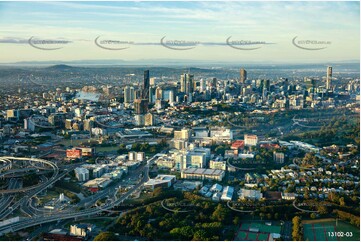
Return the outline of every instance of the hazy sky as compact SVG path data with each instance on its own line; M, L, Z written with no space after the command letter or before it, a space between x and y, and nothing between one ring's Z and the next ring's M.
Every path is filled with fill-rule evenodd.
M74 60L117 59L128 60L153 59L184 59L243 62L297 62L302 63L353 60L359 60L360 47L360 3L356 2L159 2L0 2L0 63L36 60L40 61L55 60L67 61ZM230 37L229 41L249 41L262 43L254 45L238 45L234 42L229 42L234 46L244 48L260 48L252 50L242 50L230 47L225 41ZM172 40L196 42L196 46L173 46L167 42ZM71 42L64 44L40 44L38 40L65 40ZM188 50L174 50L163 46L159 43L164 36L163 43L168 46L179 48L196 47ZM104 44L103 40L124 41L131 44ZM295 46L291 41L297 36L295 43L302 47L311 48L325 48L320 50L306 50ZM128 48L121 50L110 50L101 48L95 44L95 40L99 35L98 44L107 48ZM329 42L320 44L296 42L307 40ZM49 48L61 48L54 50L42 50L34 47ZM35 47L29 45L29 40Z

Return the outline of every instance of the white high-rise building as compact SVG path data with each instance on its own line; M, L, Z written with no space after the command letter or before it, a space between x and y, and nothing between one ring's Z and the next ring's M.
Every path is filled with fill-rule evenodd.
M145 126L145 115L141 114L138 114L134 116L135 120L135 125L140 126Z
M331 83L332 79L332 67L330 66L328 66L327 69L326 85L326 89L329 90L332 88L332 81Z
M64 192L63 194L62 192L59 196L59 200L60 202L64 202L65 200Z
M81 182L89 180L89 170L85 168L79 167L78 167L74 169L76 178L79 180L77 181L81 181Z
M207 85L206 80L202 79L200 81L200 90L199 88L200 92L202 92L206 91L206 85L207 87L206 83Z
M150 86L154 86L156 83L156 78L155 77L151 77L150 80L150 84L149 82Z
M188 94L193 92L193 78L194 76L190 74L182 74L181 77L180 81L181 85L181 92Z
M131 103L133 102L135 98L135 94L134 87L132 87L126 86L124 89L124 103Z
M82 109L80 108L76 108L74 111L75 117L81 117L83 113Z
M170 91L169 92L169 104L173 104L175 100L174 97L174 91L172 90Z

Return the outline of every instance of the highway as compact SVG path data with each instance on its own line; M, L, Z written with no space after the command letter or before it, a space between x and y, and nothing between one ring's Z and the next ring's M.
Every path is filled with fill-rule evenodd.
M102 210L109 210L121 204L125 200L134 192L142 186L145 182L149 180L149 163L157 157L155 156L148 160L145 166L141 168L142 170L143 176L139 183L138 183L131 188L114 201L99 207L88 208L81 211L76 212L72 211L64 211L64 213L58 213L54 215L47 215L25 219L9 224L0 227L0 236L5 233L12 232L24 229L30 227L42 224L61 220L66 219L71 219L81 217L89 217L93 215L98 215L102 213ZM35 195L33 191L33 194L28 195L22 198L19 203L25 205L30 198ZM105 196L109 193L105 192L99 197ZM39 189L36 190L40 193Z
M50 216L43 216L36 218L26 219L7 225L0 227L0 235L4 234L4 233L17 231L23 229L37 225L66 219L82 217L86 216L97 215L103 212L98 208L90 208L82 211L76 212L68 212L56 215ZM148 176L144 176L140 183L139 183L124 194L117 200L112 203L104 205L100 208L103 210L107 210L119 205L119 204L125 200L136 190L141 186L148 180ZM144 173L148 173L149 168L147 165Z
M39 170L39 168L31 167L27 167L29 168L15 169L9 170L5 172L0 174L0 178L6 177L4 178L13 177L20 177L24 175L24 173L31 171L35 171ZM51 170L43 168L44 172L44 174L47 173L51 172ZM37 174L39 173L38 171Z
M4 165L0 166L0 172L4 170L7 170L11 168L12 166L12 165L11 161L10 161L6 159L0 159L0 162L3 162L3 164Z
M12 195L3 195L1 199L0 200L0 218L1 220L4 216L3 212L7 209L14 199L14 196ZM21 186L21 182L17 179L15 179L11 178L9 184L8 189L13 189Z
M27 193L19 200L12 205L11 208L9 206L8 210L4 211L4 217L8 216L9 215L16 209L20 206L24 207L25 206L26 206L28 200L32 197L44 190L49 186L51 185L65 176L68 172L64 172L60 174L53 180L48 180L48 182L42 184L36 189ZM26 209L24 210L23 208L24 212Z
M45 160L37 158L33 158L15 157L0 157L0 161L3 160L10 160L14 162L17 161L29 161L42 163L51 167L54 171L51 178L46 182L41 184L39 184L32 186L18 189L14 189L0 190L0 194L5 194L23 192L29 191L38 188L43 187L45 184L47 188L47 186L52 184L57 178L59 171L59 169L55 163ZM25 173L26 169L26 167L24 171Z
M34 158L7 157L5 157L7 159L14 160L18 160L23 161L30 160L38 162L44 163L51 166L53 168L54 172L51 178L47 180L43 179L44 182L40 183L35 186L34 186L23 188L4 190L1 191L1 193L6 194L13 193L24 192L24 196L19 200L14 203L11 207L8 207L8 209L3 211L3 212L0 216L0 218L5 218L8 216L15 210L20 206L22 211L30 216L26 207L27 201L29 199L44 190L49 186L51 185L65 176L68 172L69 171L65 171L60 174L59 173L59 169L56 164L53 163L45 160ZM5 192L7 191L13 191L11 192Z

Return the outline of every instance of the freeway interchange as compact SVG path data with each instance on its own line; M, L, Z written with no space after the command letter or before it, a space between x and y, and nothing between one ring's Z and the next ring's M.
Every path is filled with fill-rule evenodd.
M143 174L138 183L122 194L117 194L118 188L124 181L120 181L91 196L84 198L76 205L77 209L72 208L57 212L53 214L51 212L36 208L34 205L34 199L36 195L45 190L54 183L60 180L72 170L76 168L80 164L69 165L64 169L59 168L56 164L42 159L34 158L4 157L0 157L0 160L3 159L14 162L19 161L29 161L41 163L49 167L53 170L53 174L49 179L45 179L40 183L30 189L21 187L21 180L12 177L7 188L0 191L2 195L0 202L0 219L2 220L9 217L16 209L20 209L22 213L27 215L29 218L24 217L15 222L0 225L0 236L6 233L17 231L34 226L52 222L55 222L67 219L94 216L100 215L101 213L109 211L120 204L136 191L142 187L145 182L149 180L149 164L157 157L155 156L139 167L128 175L127 179L139 178L139 174ZM107 197L111 197L108 202L100 206L95 205L98 200ZM20 199L16 200L15 195L22 194ZM6 192L10 190L11 192Z

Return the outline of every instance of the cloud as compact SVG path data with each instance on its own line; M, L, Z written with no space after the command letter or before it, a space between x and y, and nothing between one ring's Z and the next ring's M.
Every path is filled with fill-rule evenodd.
M354 57L359 47L360 20L358 2L240 2L236 1L226 2L211 1L201 2L46 2L1 2L0 43L13 47L27 42L31 36L54 39L61 37L68 40L72 40L74 44L68 47L70 57L86 55L88 49L94 48L96 52L100 50L94 46L94 39L100 35L109 39L133 41L135 46L130 49L135 53L139 49L138 58L143 58L142 54L159 55L158 48L161 38L194 41L200 41L197 51L201 51L203 46L211 47L212 51L205 51L204 56L218 56L225 59L224 52L221 48L231 49L226 46L226 39L230 36L235 40L265 41L269 46L262 48L273 52L263 54L267 59L280 58L285 59L297 57L298 53L293 52L291 41L294 36L311 39L325 39L331 41L333 49L329 48L327 53L320 53L320 58L341 57L345 59ZM13 58L9 48L5 48L2 52L3 58L9 57ZM260 57L254 54L246 57L255 59ZM110 56L116 54L102 51ZM276 42L278 45L269 45Z
M0 43L15 44L28 44L28 39L18 38L1 38L0 41Z

